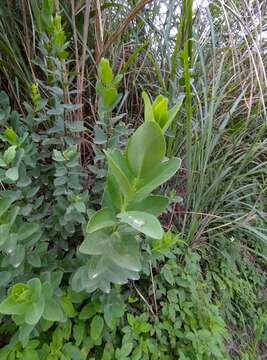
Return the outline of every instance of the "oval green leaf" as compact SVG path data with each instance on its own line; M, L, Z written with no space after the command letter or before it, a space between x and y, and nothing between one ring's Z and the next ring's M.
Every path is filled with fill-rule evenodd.
M103 208L93 214L90 219L87 225L86 232L88 233L92 233L107 227L110 227L116 224L116 219L113 213L110 209L106 208Z
M146 197L154 190L167 181L177 172L181 164L181 160L177 158L174 158L160 164L158 168L156 168L150 176L142 180L139 184L138 189L135 195L135 201L140 201L144 199Z
M113 159L112 154L113 153L108 153L104 151L108 161L109 171L114 177L115 180L117 184L121 190L125 198L126 198L130 195L131 191L131 186L129 181L127 177L117 162Z
M92 320L90 328L90 333L91 337L94 341L98 340L101 335L104 325L104 321L102 317L100 315L96 315Z
M166 145L164 137L162 132L159 126L156 122L152 121L148 121L139 127L128 142L127 153L126 153L129 166L132 171L136 177L141 178L147 177L155 167L158 167L162 160L165 154L166 150Z
M151 195L139 202L135 202L130 204L127 210L134 211L144 211L149 213L155 216L158 216L164 211L168 204L168 198L163 196L157 195Z
M84 254L91 255L98 255L102 254L103 250L104 249L109 240L109 235L108 235L103 231L98 231L93 233L86 236L85 239L81 245L79 249L80 252Z
M121 222L129 225L138 231L154 239L161 239L164 233L164 232L159 221L155 216L145 212L139 211L130 211L122 213L121 213L117 215Z
M8 169L5 174L7 178L13 181L17 181L19 177L18 169L17 167L13 167L9 169Z

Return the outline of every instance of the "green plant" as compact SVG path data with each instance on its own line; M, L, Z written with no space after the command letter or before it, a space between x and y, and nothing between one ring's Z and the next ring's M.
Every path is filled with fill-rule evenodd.
M138 128L129 140L125 150L114 149L105 152L109 169L101 210L94 213L85 227L85 219L87 210L88 195L83 189L83 177L75 137L71 133L80 129L66 122L64 109L72 110L73 106L65 104L62 92L50 87L48 100L43 99L37 85L33 84L32 89L31 104L25 104L28 112L27 121L18 117L17 113L4 112L2 127L6 128L2 136L2 185L14 188L13 192L5 191L2 201L3 215L2 224L4 256L1 265L6 280L3 285L8 286L10 282L15 283L1 304L1 312L6 315L11 315L18 326L18 339L24 346L29 341L33 333L44 331L52 326L54 322L66 321L65 313L72 317L73 310L71 303L61 292L60 282L49 290L46 278L53 277L59 267L66 273L76 271L71 281L74 290L80 292L84 290L91 292L99 288L107 292L110 291L110 283L120 284L139 277L138 273L141 269L140 245L143 241L142 237L161 240L164 232L157 218L168 205L168 198L158 195L152 195L153 191L172 177L181 165L177 158L165 159L166 146L164 132L173 119L178 107L168 113L164 104L154 109L153 118L146 118L144 124ZM63 261L58 261L58 256L69 250L69 239L75 234L82 239L81 224L87 237L79 248L77 259L72 248ZM105 64L101 73L103 84L109 85L110 76L106 79L105 70L110 75L109 63L105 60L101 65ZM100 317L96 314L91 326L96 332ZM12 296L17 290L21 290L16 304ZM107 325L112 327L112 317L108 318L104 309ZM30 318L30 309L36 308L34 320ZM57 244L52 246L51 236L57 237ZM59 295L56 303L53 298L55 290ZM8 105L8 99L2 94L3 103ZM54 84L62 85L56 75ZM164 123L157 114L164 113ZM26 267L26 273L21 278L21 270ZM21 306L24 295L26 303ZM150 136L150 144L145 140ZM40 279L35 276L38 271ZM47 251L47 257L42 258ZM101 269L101 274L95 275Z
M139 127L129 140L125 152L117 149L105 152L108 163L108 173L105 191L102 202L102 208L92 215L85 229L85 239L79 248L79 252L90 256L86 264L79 268L72 278L72 286L77 291L85 290L91 292L99 288L106 292L110 292L110 283L124 284L130 279L137 279L141 266L139 250L141 240L140 233L150 238L160 240L164 234L159 222L156 217L162 213L169 200L165 197L150 194L177 172L181 162L175 158L163 161L166 150L166 146L163 132L155 118L145 118L144 124ZM170 123L173 118L168 114L165 122ZM161 106L157 108L158 113L162 111Z
M92 146L94 153L94 157L93 164L88 166L89 170L94 174L97 180L92 189L93 193L98 194L95 200L99 205L99 194L103 194L105 183L100 180L105 178L107 173L104 150L116 148L120 148L124 146L128 136L130 134L130 130L123 120L124 114L113 114L117 106L121 107L122 98L122 94L118 93L118 88L122 79L122 75L120 74L114 75L108 60L103 58L100 62L98 68L98 79L96 85L96 92L98 104L98 118L94 127L94 138Z
M230 348L230 354L241 359L261 359L266 347L265 345L267 333L266 320L266 304L263 298L265 283L264 263L258 255L266 251L266 246L254 240L248 239L248 247L243 246L245 239L243 239L243 245L239 243L235 237L229 238L221 236L214 244L213 256L205 256L208 265L207 280L210 284L210 290L214 292L214 295L229 329L230 338L228 340L229 345L232 344ZM254 247L258 250L252 253Z
M2 0L0 6L0 86L6 90L0 96L0 359L69 360L117 360L228 359L261 360L266 352L266 167L266 73L264 65L266 59L265 20L262 4L245 0L224 2L210 1L206 8L190 1L167 0L105 1ZM176 156L182 158L181 172L176 172L180 163Z
M160 343L165 344L169 344L173 351L173 355L181 359L228 359L224 346L224 339L228 336L224 321L220 315L218 307L212 303L211 293L209 293L207 286L201 274L200 261L200 257L197 253L190 251L185 251L185 256L184 263L179 264L173 258L166 262L161 271L156 291L156 295L164 294L166 301L162 302L161 321L154 330L157 334Z
M44 282L41 282L39 278L34 278L28 281L27 284L19 283L16 284L9 290L7 298L0 304L0 313L12 316L13 321L19 326L19 334L18 339L23 343L27 343L31 332L41 319L51 322L57 321L61 322L65 321L64 314L59 301L59 297L55 297L55 290L59 287L62 275L62 273L53 273L51 274L44 274Z

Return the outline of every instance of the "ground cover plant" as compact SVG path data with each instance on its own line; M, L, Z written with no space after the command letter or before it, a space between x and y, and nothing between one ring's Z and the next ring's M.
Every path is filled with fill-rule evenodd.
M12 2L3 0L0 5L0 335L0 360L26 359L61 360L153 360L266 359L267 348L266 262L267 258L266 99L267 79L265 69L267 52L265 3L256 1L209 1L205 4L190 0L90 1L25 0Z

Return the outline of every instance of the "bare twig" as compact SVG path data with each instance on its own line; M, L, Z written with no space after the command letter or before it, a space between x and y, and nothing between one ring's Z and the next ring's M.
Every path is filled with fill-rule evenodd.
M140 297L142 299L149 309L149 310L154 317L156 317L156 315L152 307L145 298L140 291L133 282L133 286L136 291Z
M96 47L95 45L96 51L96 59L103 51L103 43L104 45L103 38L104 40L103 29L102 18L100 2L99 0L95 0L95 4L97 12L97 16L95 20L95 39Z
M88 38L89 20L90 10L91 6L91 2L90 0L86 0L86 5L84 18L83 33L83 38L82 42L83 44L82 49L81 68L81 76L78 90L80 95L80 103L82 103L82 96L84 88L84 75L85 69L86 55ZM80 109L81 113L83 112L82 108Z
M77 30L76 23L75 4L75 0L71 0L72 18L73 37L73 40L75 52L75 65L77 76L77 89L79 88L80 80L79 58L78 43ZM76 98L76 102L79 103L79 94L77 94Z
M156 314L158 314L158 308L156 296L155 287L153 272L151 262L149 262L150 270L152 285L152 289L153 293L154 303Z

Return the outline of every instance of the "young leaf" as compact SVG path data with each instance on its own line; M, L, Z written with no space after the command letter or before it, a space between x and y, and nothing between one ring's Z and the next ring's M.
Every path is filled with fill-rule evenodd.
M4 162L8 165L13 161L16 155L16 146L12 145L14 146L10 146L4 153L3 158Z
M27 347L23 353L23 360L39 360L39 356L37 351L33 349L27 349Z
M108 60L104 58L102 58L99 65L98 70L98 74L100 78L103 83L103 84L108 85L112 82L113 78L113 74Z
M125 342L127 343L123 343L122 347L119 352L121 358L124 358L128 356L131 352L133 348L133 343L131 342Z
M144 93L143 91L142 96L144 103L144 118L145 122L148 121L155 121L155 120L154 116L151 102L149 98L149 97L145 91Z
M159 125L161 128L165 125L168 120L168 99L164 97L161 95L159 95L155 100L152 106L152 108L155 120Z
M53 157L52 155L53 160L55 160L57 162L65 162L66 159L65 158L60 151L59 151L55 149L53 151Z
M152 238L157 239L161 239L164 233L160 223L156 217L148 213L140 211L130 211L122 213L121 213L116 216L120 219L121 223L126 223L131 226L138 231Z
M0 313L10 315L20 315L24 314L27 309L28 304L23 302L24 303L18 303L14 301L15 300L10 297L5 298L0 304Z
M12 145L18 145L19 141L19 139L17 135L12 128L7 128L4 132L4 136L7 141Z
M165 154L166 149L166 145L164 137L161 130L159 126L156 122L149 121L146 122L138 128L130 139L127 147L126 154L129 166L132 171L136 177L141 178L147 177L155 167L159 166Z
M109 108L114 104L117 99L118 95L118 92L116 88L105 88L103 91L102 98L103 96L103 102L105 106L105 108Z

